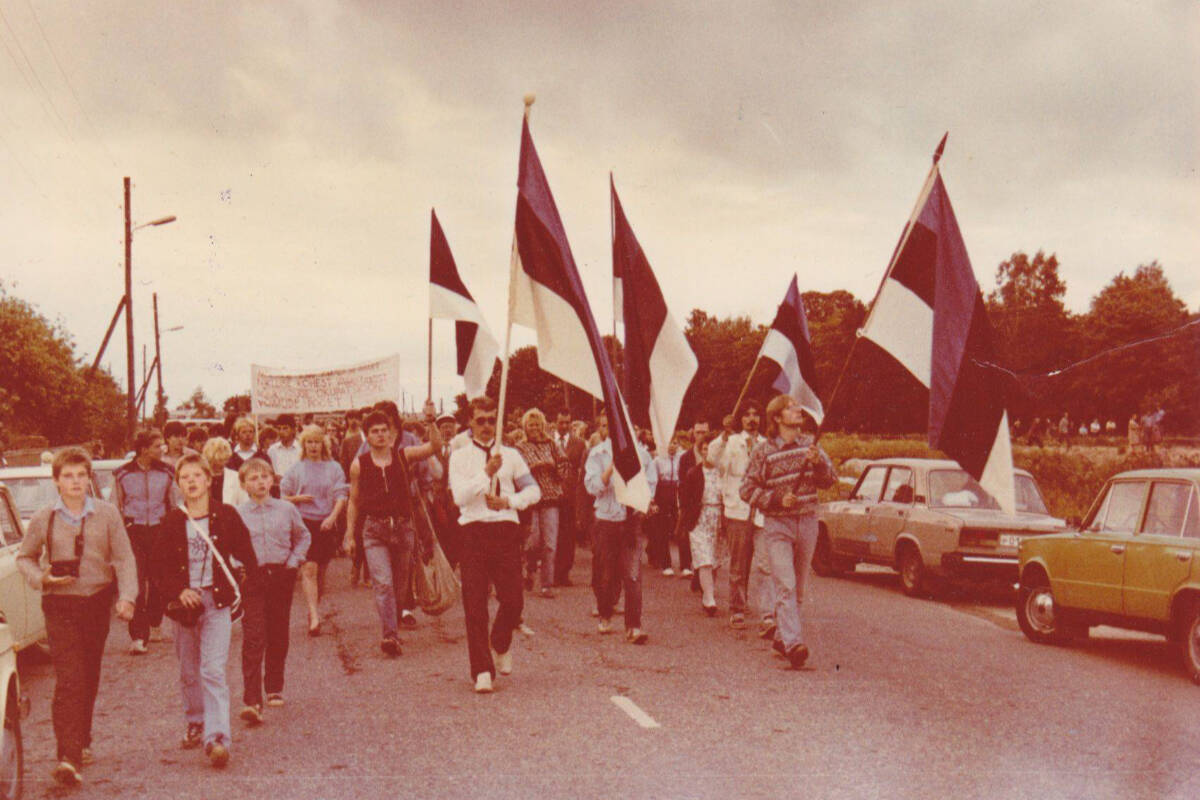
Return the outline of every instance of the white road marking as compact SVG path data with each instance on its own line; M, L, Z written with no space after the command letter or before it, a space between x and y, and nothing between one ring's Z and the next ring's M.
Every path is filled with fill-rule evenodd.
M657 728L661 727L658 722L639 707L636 703L626 696L617 695L610 697L611 701L628 715L643 728Z

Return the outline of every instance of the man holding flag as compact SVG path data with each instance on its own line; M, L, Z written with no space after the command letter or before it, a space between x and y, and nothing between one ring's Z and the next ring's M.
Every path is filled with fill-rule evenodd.
M614 465L606 415L599 415L596 421L598 433L603 439L588 453L584 478L585 488L595 499L595 524L593 530L593 588L600 617L598 629L602 635L612 631L611 619L617 595L618 582L622 582L625 599L625 618L626 638L631 643L641 645L648 641L648 634L641 629L642 597L641 564L645 541L642 524L643 514L622 504L618 499L613 487ZM638 443L637 450L651 493L655 489L657 478L656 469L648 451Z

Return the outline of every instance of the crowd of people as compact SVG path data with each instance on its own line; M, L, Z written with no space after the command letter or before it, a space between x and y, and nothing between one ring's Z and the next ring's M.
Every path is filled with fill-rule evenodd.
M324 424L286 414L263 426L248 418L231 419L222 430L187 429L179 420L136 433L129 461L116 471L112 504L90 496L91 463L87 452L73 447L55 455L52 470L59 498L34 516L20 550L18 566L30 584L41 591L56 682L52 714L58 749L54 780L76 786L91 756L92 715L112 612L126 622L132 656L172 641L178 662L183 711L182 748L200 748L216 768L228 763L232 746L230 690L226 675L234 622L242 623L242 721L262 725L268 708L284 706L291 610L298 582L310 636L320 636L328 566L340 552L350 556L350 584L371 587L384 655L402 654L401 630L418 625L411 577L418 558L440 548L460 576L467 642L467 672L476 692L486 694L514 668L513 634L523 628L525 594L551 601L571 583L577 545L592 550L591 587L598 633L610 634L619 614L630 645L648 643L643 602L643 561L664 577L689 579L703 615L717 617L717 580L729 582L728 627L745 629L753 612L758 633L797 670L807 659L801 608L817 533L817 491L834 483L833 465L814 439L814 420L792 398L780 395L765 407L747 403L716 432L700 421L655 453L649 432L640 432L637 450L654 500L645 513L619 501L611 441L603 414L588 424L561 410L551 416L531 408L499 438L496 403L485 397L470 401L462 420L426 405L423 419L406 421L391 401L351 411ZM491 593L498 601L494 619L488 615Z

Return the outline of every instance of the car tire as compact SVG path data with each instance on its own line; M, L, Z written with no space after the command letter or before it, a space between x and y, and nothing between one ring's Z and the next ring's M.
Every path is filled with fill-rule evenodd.
M24 764L23 741L20 723L21 712L19 698L10 697L7 704L3 728L3 736L0 742L0 800L15 800L22 797Z
M1193 601L1186 610L1180 620L1178 642L1185 666L1193 682L1200 684L1200 601Z
M902 591L910 597L919 597L926 594L929 585L927 572L919 551L914 545L904 544L899 548L896 558L896 569L899 574Z
M1031 641L1041 644L1066 644L1082 634L1086 635L1087 628L1070 622L1066 619L1055 601L1049 581L1044 574L1039 572L1030 578L1022 581L1018 591L1016 606L1017 621L1021 630Z
M845 565L838 561L833 555L831 542L827 534L822 530L815 546L811 563L813 572L820 577L837 577L846 571Z

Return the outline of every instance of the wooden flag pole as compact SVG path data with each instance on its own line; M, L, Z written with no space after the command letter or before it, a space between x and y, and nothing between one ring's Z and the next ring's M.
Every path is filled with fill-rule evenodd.
M433 320L431 316L428 320L427 347L427 400L432 401L432 330Z
M510 272L508 306L500 381L496 434L496 442L498 446L502 444L505 421L508 370L509 370L512 321L515 298L514 290L518 257L515 229L510 266ZM528 121L532 105L536 99L534 93L527 93L524 97L524 120ZM493 491L495 491L496 481L493 480Z
M878 299L887 280L894 268L896 260L907 241L912 229L916 216L929 192L948 138L947 131L938 144L932 157L932 163L921 191L918 196L905 229L893 252L887 269L872 300L866 317L857 331L849 354L844 362L833 390L829 397L829 406L822 420L828 420L832 416L829 412L833 407L848 367L852 359L861 333L867 326L876 308ZM823 431L824 421L818 429L816 439Z
M732 414L736 415L745 395L749 388L756 371L757 365L761 359L761 352L756 358L745 383L732 410Z

